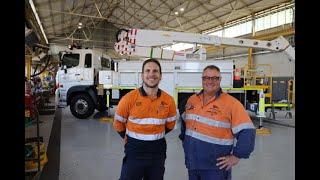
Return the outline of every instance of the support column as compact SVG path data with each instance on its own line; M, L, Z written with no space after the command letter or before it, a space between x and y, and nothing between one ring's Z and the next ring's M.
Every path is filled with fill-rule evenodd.
M27 74L27 79L30 80L31 76L31 64L32 60L31 57L25 57L25 64L27 68L26 70Z

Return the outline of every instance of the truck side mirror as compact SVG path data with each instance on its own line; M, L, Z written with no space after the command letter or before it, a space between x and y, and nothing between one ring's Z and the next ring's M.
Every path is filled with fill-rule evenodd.
M64 71L65 75L67 73L67 69L66 65L63 66Z

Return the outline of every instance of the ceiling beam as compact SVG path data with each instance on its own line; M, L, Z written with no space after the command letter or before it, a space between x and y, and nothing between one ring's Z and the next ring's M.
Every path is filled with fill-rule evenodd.
M75 25L72 23L73 19L71 20L69 26L71 31L72 27L75 28L75 29L72 34L69 35L70 38L73 34L75 32L78 30L78 26L79 22L81 22L83 18L84 17L79 17L77 21L76 17L74 20L77 22ZM81 9L81 13L82 15L85 9L86 9L85 7L87 0L84 0L83 2L83 6L80 7L82 7ZM72 12L75 12L76 10L77 9L73 8ZM90 15L92 13L93 9L91 6L91 11ZM80 4L79 2L78 4Z
M102 17L104 16L100 13L100 11L102 8L105 2L106 1L102 1L99 9L98 4L97 6L96 1L94 1L95 6L101 18ZM83 26L86 26L91 19L92 22L94 27L95 25L96 27L95 20L92 20L92 18L88 19L87 18L85 22L83 22ZM92 37L92 33L89 28L86 28L90 34L88 38L87 36L86 39L91 39ZM93 9L95 8L91 8L91 10L89 14L92 14L93 13ZM97 12L95 16L99 15L97 14ZM83 31L84 33L84 30Z
M197 2L201 5L200 6L204 8L207 12L208 13L214 17L219 23L222 23L221 19L220 21L219 18L217 18L217 17L214 13L213 15L213 11L208 9L206 6L203 6L205 5L198 0L195 1Z
M210 10L211 11L213 12L214 11L220 8L221 7L222 7L230 3L231 2L226 2L224 3L219 6L215 8ZM207 14L207 12L203 12L205 13L202 13L195 17L190 19L190 21L192 21L198 18ZM199 7L197 6L195 6L195 7L189 10L189 12L190 12L195 9ZM174 20L175 19L170 19L168 23ZM193 28L195 27L193 27L188 29L187 30L187 31ZM172 28L176 28L179 26L176 26ZM236 0L232 0L230 1L234 1ZM186 23L181 24L183 25Z
M94 4L101 18L102 17L103 17L101 13L97 4L96 5L96 0L94 0Z
M171 12L174 8L170 6L165 2L167 1L159 0L170 9L170 14ZM190 21L189 21L189 19L188 18L184 16L179 16L187 21L185 22L188 22L188 20L190 24L195 27L197 26L194 24ZM188 3L185 9L186 12L187 8L189 5L191 1L188 1ZM180 25L180 22L178 20L177 18L177 20ZM199 30L201 29L196 28ZM159 28L158 26L157 30Z
M124 16L123 19L123 21L127 22L129 22L130 23L132 18L136 19L135 18L134 16L128 17L130 18L126 20L128 21L125 20L125 13L121 14L123 15L120 15L119 19L120 18L123 16ZM131 4L127 6L129 7L127 8L126 8L125 1L124 2L124 9L127 9L126 11L126 13L128 9L129 10L129 8L133 9L132 5L133 3L131 0ZM133 14L136 15L135 10L134 10Z
M115 16L110 16L113 17L118 21L121 21L119 22L113 22L110 18L107 22L111 23L112 24L123 26L127 26L127 24L122 20ZM85 28L91 29L106 30L111 30L109 29L98 27L97 26L92 24L92 25L82 27ZM62 26L60 29L58 27L57 30L61 31L62 34L65 33L69 32L65 30L69 29L68 28L68 27L63 28Z
M70 38L66 37L68 38L62 37L54 37L56 38L52 38L51 41L53 42L66 41L71 40L78 41L91 42L106 43L112 44L115 42L111 41L97 40L88 39L78 38Z
M110 6L109 12L106 16L106 18L108 18L112 16L115 9L118 8L121 2L122 1L117 1L117 2L112 8L110 4L109 8Z
M223 26L225 26L230 19L234 13L235 11L236 13L236 7L238 0L233 1L235 2L235 3L233 6L231 1L230 3L231 11L228 15L228 16L223 23ZM219 23L222 24L222 22ZM239 7L238 9L240 9ZM243 10L243 7L242 8Z
M66 24L65 25L65 21L64 17L65 19L65 14L61 14L61 18L60 21L62 25L62 28L65 28ZM61 9L63 12L65 7L66 1L67 0L62 0L60 4L61 4ZM67 36L66 32L65 35L66 36Z
M44 33L44 28L43 26L41 30L41 28L40 23L39 25L37 18L35 13L34 15L33 9L30 4L29 1L26 0L25 3L25 12L26 10L25 16L26 20L31 24L33 30L37 36L38 40L43 44L47 44L47 40ZM41 24L42 24L40 19L39 14L40 13L36 12L38 14L38 18L39 18ZM33 4L34 5L33 7L35 8L35 5Z
M250 13L251 15L253 12L249 7L249 5L245 2L243 1L245 0L238 0L243 4L244 4L246 8Z
M52 12L50 12L51 19L51 23L54 24L54 19L52 15ZM48 5L49 3L49 8L52 9L52 5L51 0L49 0ZM55 26L53 26L52 29L53 29L53 33L56 34L55 30Z
M160 23L160 25L167 25L166 22L165 22L162 20L157 16L149 10L147 9L136 1L134 0L132 1L139 6L139 7L143 9L147 12L152 16L156 19L155 20L159 21ZM143 29L144 28L149 26L148 25L144 25ZM170 27L169 24L168 26Z
M50 11L62 14L71 15L84 17L98 19L107 20L107 18L95 16L89 15L80 14L80 13L69 12L54 10L43 9L39 9L39 11L47 11L51 12Z
M146 27L146 25L142 20L138 18L133 14L130 13L120 6L117 8L121 9L124 13L130 14L128 15L132 16L141 23L142 26ZM131 25L130 25L128 26L133 26Z
M201 30L204 31L211 29L215 27L224 25L224 23L216 25L210 27L206 29ZM231 12L227 12L219 16L216 17L219 18L220 18L229 14ZM253 5L259 2L263 1L264 0L261 0L248 4L249 6L252 5ZM209 19L208 22L215 20L215 18L211 18L213 19ZM238 19L248 16L247 14L246 16L245 16L238 18ZM193 28L189 28L188 30L192 29ZM241 9L240 7L239 9ZM238 10L237 8L236 10Z

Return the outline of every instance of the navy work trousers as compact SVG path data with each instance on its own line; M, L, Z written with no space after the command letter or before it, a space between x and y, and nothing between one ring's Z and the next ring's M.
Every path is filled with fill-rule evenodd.
M226 171L224 170L188 170L189 180L231 180L231 170Z
M120 180L163 180L163 178L165 170L164 163L165 165L165 158L157 159L140 159L128 158L126 155L123 159L121 174Z

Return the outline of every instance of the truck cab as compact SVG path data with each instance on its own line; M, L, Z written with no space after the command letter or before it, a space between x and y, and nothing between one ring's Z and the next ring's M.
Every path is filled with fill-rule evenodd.
M64 51L59 53L60 61L60 66L56 76L56 102L58 107L65 107L70 105L70 109L72 113L75 117L83 119L88 117L92 115L95 109L102 111L107 110L104 101L104 94L98 95L97 90L98 78L98 74L100 70L111 70L112 59L101 51L94 49L75 49Z

